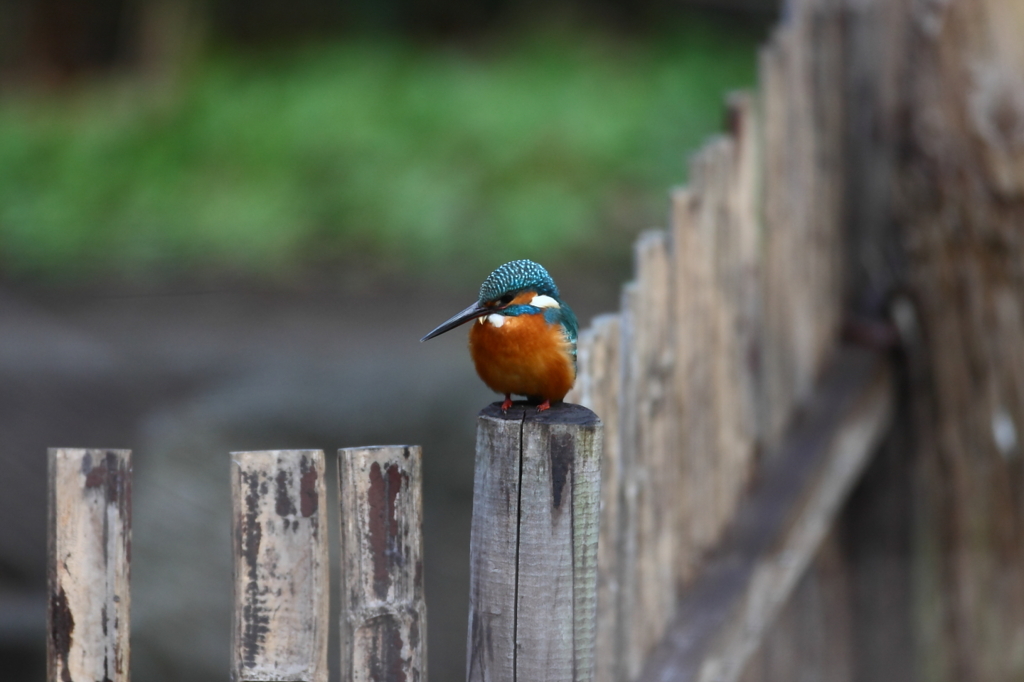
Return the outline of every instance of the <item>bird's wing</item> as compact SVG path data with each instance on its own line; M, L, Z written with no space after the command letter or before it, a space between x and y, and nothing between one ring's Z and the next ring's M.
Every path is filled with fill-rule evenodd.
M576 362L578 330L578 322L575 314L569 306L562 301L559 308L544 308L545 321L551 324L560 323L564 335L569 344L574 366Z

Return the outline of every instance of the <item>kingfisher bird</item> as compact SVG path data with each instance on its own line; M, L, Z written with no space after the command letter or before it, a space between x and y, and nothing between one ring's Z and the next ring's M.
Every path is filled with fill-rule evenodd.
M537 411L546 410L564 398L575 382L578 322L571 308L560 298L558 288L544 267L530 260L516 260L502 265L492 272L482 284L477 301L424 336L421 343L475 319L469 334L469 348L477 373L487 386L505 397L500 409L507 411L512 405L511 395L521 395L538 404Z

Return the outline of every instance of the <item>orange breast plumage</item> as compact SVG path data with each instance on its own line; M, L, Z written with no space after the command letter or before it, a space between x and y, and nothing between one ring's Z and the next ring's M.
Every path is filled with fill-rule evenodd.
M561 401L571 388L575 380L575 364L573 360L572 347L560 324L546 322L544 314L525 314L516 316L502 316L498 325L486 317L473 324L469 337L470 352L478 374L487 386L498 393L521 395L555 402Z

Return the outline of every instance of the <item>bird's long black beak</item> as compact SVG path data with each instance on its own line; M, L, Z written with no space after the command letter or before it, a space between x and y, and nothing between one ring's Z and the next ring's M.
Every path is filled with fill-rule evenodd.
M459 326L469 321L486 315L494 311L479 302L476 302L440 325L423 337L420 341L422 342L435 337Z

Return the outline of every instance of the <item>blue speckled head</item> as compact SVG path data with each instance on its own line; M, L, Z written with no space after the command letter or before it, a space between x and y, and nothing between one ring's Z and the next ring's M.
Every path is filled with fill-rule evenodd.
M479 302L491 301L511 292L526 290L532 290L540 294L558 298L559 294L557 287L548 272L539 264L529 260L517 260L503 264L491 273L482 284L479 296Z

